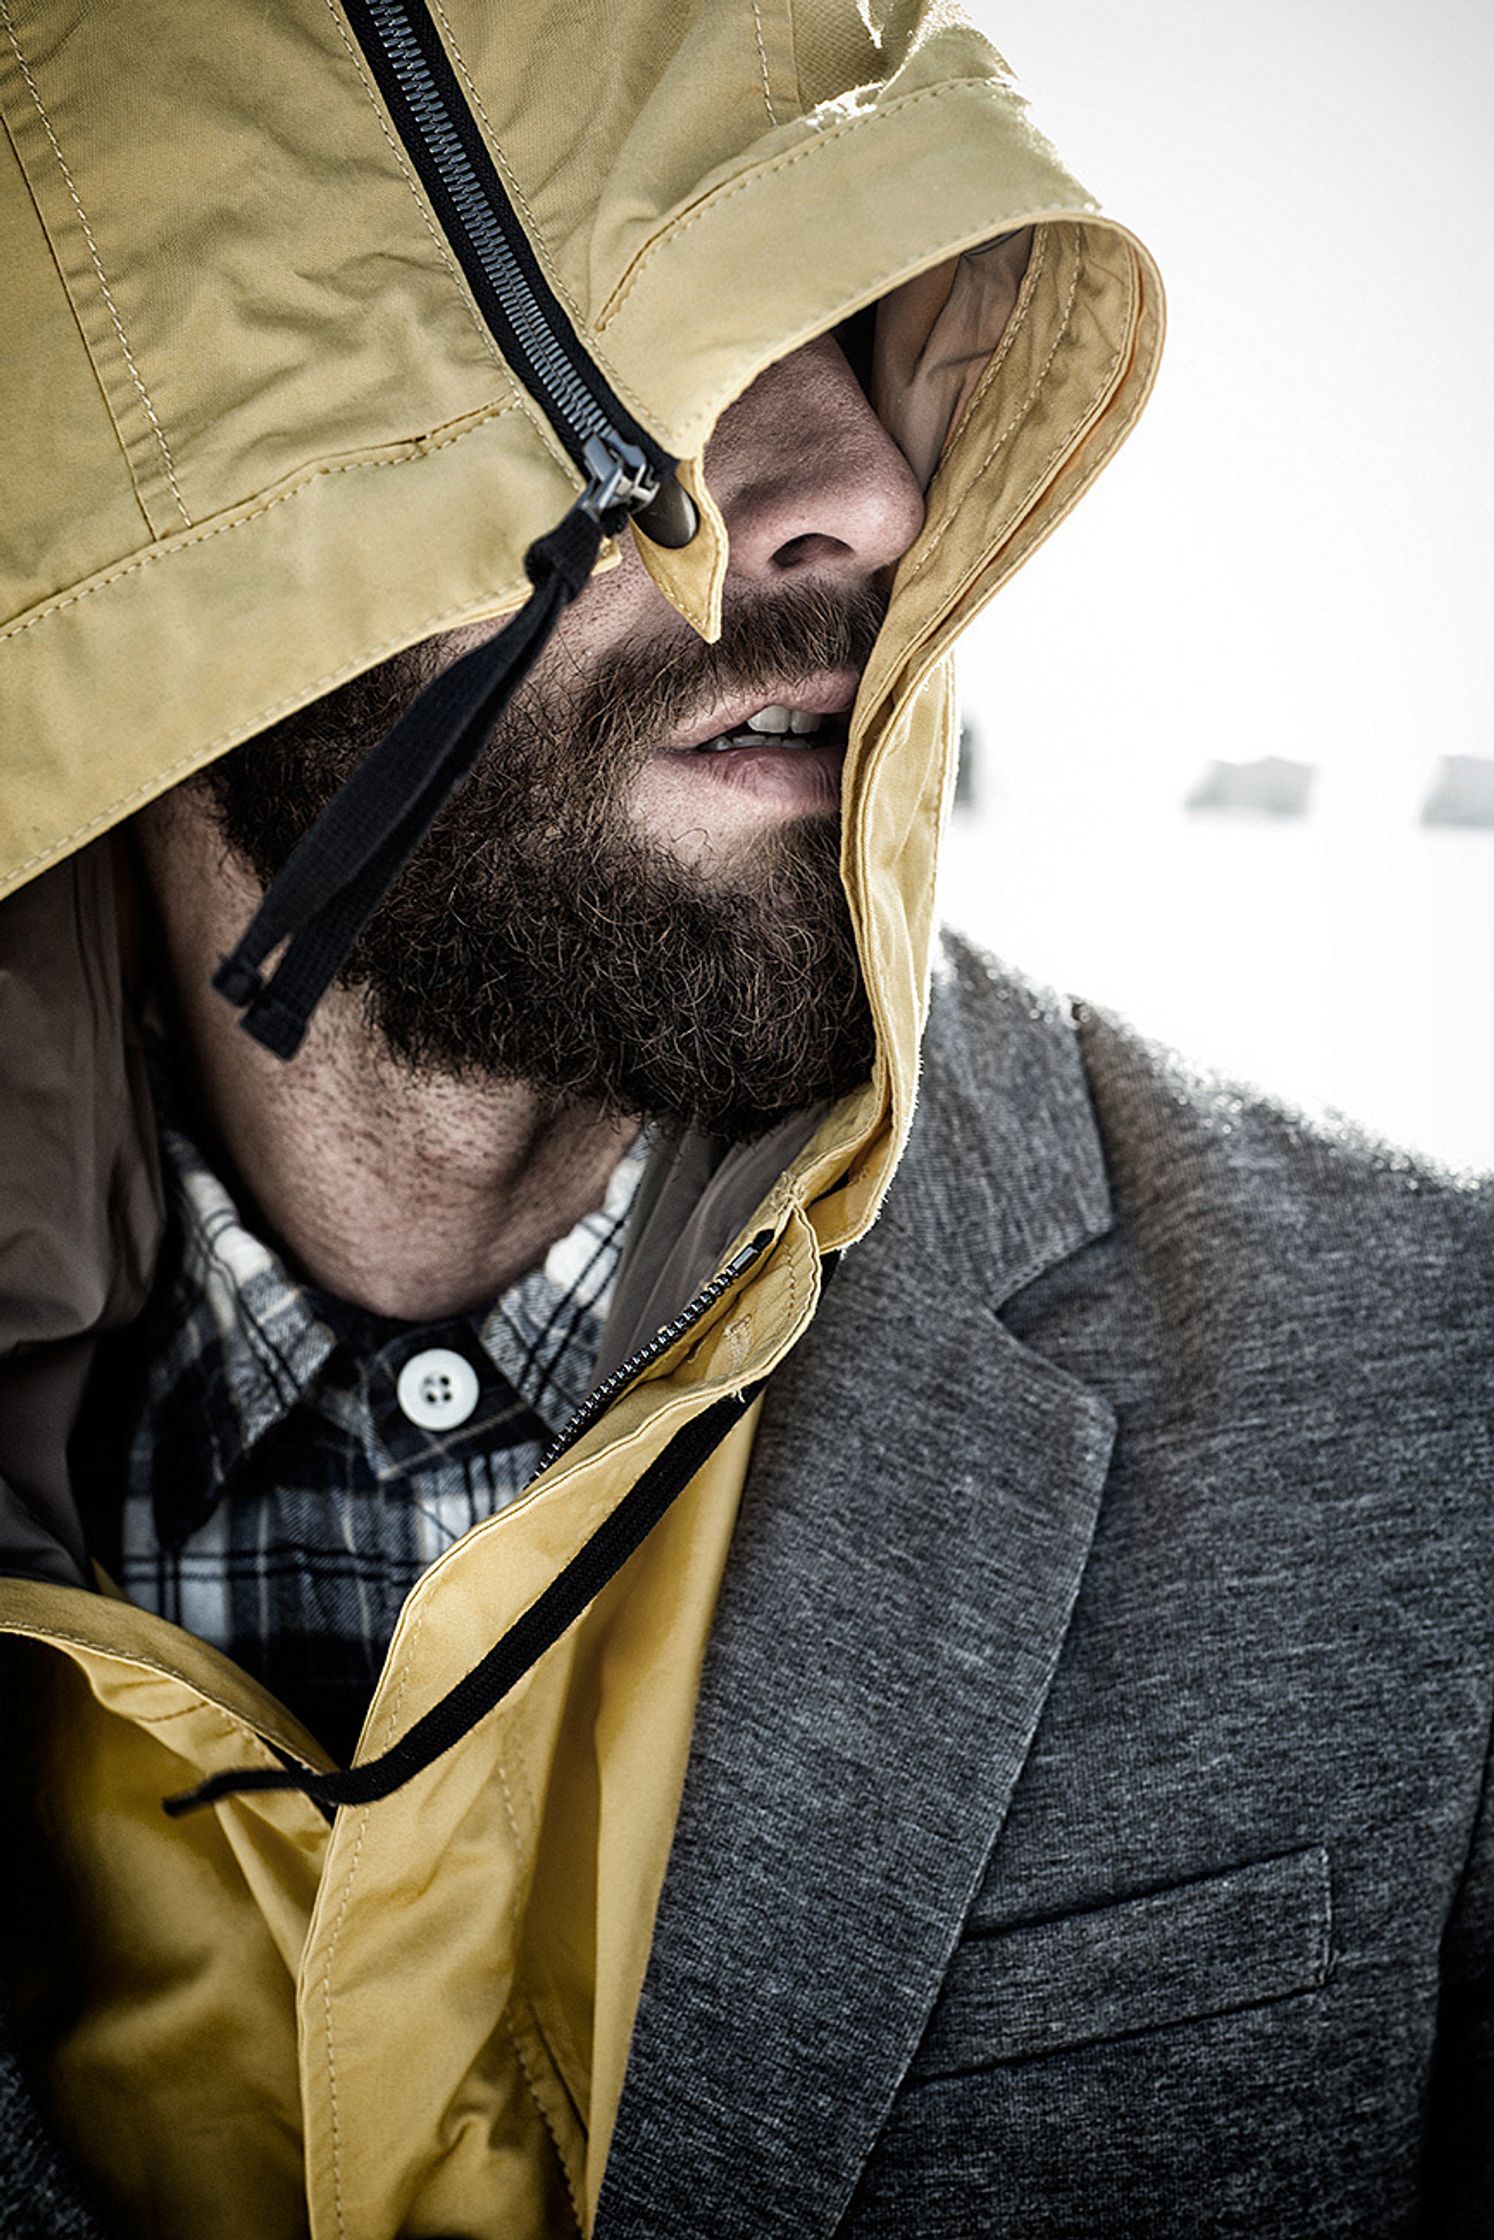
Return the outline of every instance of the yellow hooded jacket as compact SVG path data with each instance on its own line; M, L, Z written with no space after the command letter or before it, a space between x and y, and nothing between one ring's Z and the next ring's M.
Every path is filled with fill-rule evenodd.
M296 1791L244 1793L172 1822L160 1800L226 1768L328 1767L317 1741L228 1659L114 1594L89 1564L69 1481L68 1442L108 1435L80 1415L93 1342L140 1308L162 1226L151 1116L130 1028L124 900L110 834L134 809L258 729L406 644L522 604L525 549L572 508L585 478L555 413L513 362L388 73L401 39L425 43L454 129L503 204L501 226L606 392L678 471L700 517L688 544L639 543L664 596L706 637L718 632L727 545L700 463L717 417L772 360L877 303L876 403L927 485L927 509L857 701L845 777L843 871L879 1030L875 1077L816 1126L655 1195L638 1239L614 1359L694 1308L518 1503L467 1533L410 1594L369 1713L358 1762L386 1753L487 1654L689 1423L770 1375L814 1317L823 1262L873 1221L910 1125L926 987L934 858L955 748L948 648L959 629L1075 503L1134 423L1155 372L1163 313L1154 265L1059 166L995 52L941 0L370 0L0 1L1 254L15 354L5 432L0 827L0 1625L14 1828L3 1985L51 2117L122 2232L166 2240L376 2240L417 2234L515 2240L592 2226L687 1755L696 1681L756 1420L749 1407L615 1579L490 1713L392 1796L329 1816Z

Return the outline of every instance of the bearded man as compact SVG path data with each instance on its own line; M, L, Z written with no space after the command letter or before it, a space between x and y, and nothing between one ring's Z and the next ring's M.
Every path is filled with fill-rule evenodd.
M841 4L511 9L398 0L101 9L42 0L4 12L11 266L31 390L15 414L0 989L8 1120L0 1139L0 1636L8 1759L0 2222L59 2240L532 2240L579 2231L605 2240L1484 2233L1494 2210L1494 1970L1488 1194L1212 1081L930 930L936 838L954 767L949 649L961 626L1080 497L1145 401L1161 340L1156 269L1034 134L1000 58L950 13Z

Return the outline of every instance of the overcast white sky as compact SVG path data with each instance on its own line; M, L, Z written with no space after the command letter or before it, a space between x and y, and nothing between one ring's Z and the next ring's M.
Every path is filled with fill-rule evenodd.
M1019 75L1038 121L1105 206L1149 241L1169 287L1169 341L1158 389L1139 430L1098 486L972 633L961 676L980 745L977 804L952 835L946 910L1016 962L1128 1011L1153 1030L1299 1098L1330 1101L1458 1161L1494 1164L1494 830L1425 828L1418 820L1442 755L1494 757L1494 436L1493 149L1486 104L1494 76L1494 10L1471 0L1431 0L1415 12L1374 0L1137 0L980 0L973 12ZM1271 755L1315 766L1307 816L1270 822L1184 811L1184 797L1209 763Z

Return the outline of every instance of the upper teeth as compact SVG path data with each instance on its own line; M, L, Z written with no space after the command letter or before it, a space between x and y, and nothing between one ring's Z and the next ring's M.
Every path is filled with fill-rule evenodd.
M822 719L818 713L770 703L748 719L747 728L760 733L810 735L817 731Z

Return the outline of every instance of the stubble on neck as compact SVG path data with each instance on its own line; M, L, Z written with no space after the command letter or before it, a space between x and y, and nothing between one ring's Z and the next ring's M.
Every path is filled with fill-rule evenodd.
M299 1057L286 1066L253 1043L208 984L213 960L227 951L258 899L259 885L227 849L202 792L187 787L157 802L135 820L135 843L160 924L174 1028L192 1095L192 1119L255 1226L279 1246L303 1275L335 1295L381 1315L426 1322L481 1306L542 1260L548 1247L603 1201L610 1176L638 1129L637 1119L558 1101L521 1081L461 1079L402 1066L383 1045L356 990L335 988L318 1010Z

